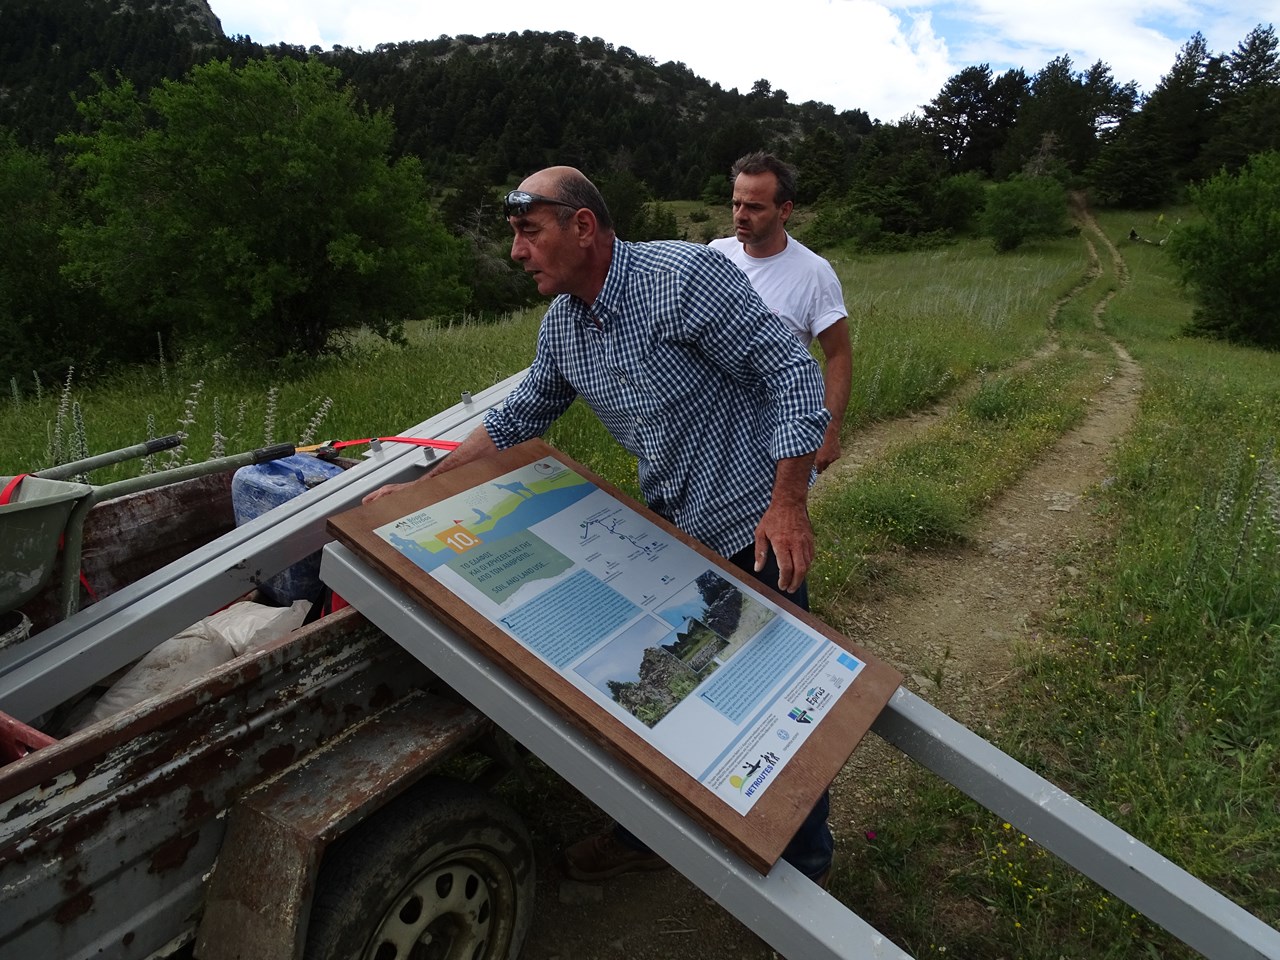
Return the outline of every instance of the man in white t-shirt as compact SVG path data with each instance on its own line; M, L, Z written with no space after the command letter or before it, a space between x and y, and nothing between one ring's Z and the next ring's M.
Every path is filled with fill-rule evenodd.
M734 185L732 199L735 236L713 240L709 245L742 269L765 304L788 324L806 348L816 339L824 355L825 406L833 414L814 464L822 472L841 455L840 432L850 393L852 354L847 316L840 283L828 262L789 236L785 227L794 207L795 171L772 154L756 152L740 158L731 169Z

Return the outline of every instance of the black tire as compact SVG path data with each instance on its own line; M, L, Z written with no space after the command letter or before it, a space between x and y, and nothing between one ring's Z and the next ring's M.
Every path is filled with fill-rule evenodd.
M308 926L305 960L516 960L532 919L535 877L532 847L525 827L511 810L491 795L469 784L429 777L331 846L322 863Z

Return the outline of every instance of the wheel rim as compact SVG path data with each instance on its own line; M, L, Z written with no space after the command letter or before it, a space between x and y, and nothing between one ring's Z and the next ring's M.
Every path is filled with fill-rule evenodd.
M369 941L363 960L480 960L500 956L493 938L504 936L495 921L505 908L504 902L511 899L511 880L501 862L485 851L470 850L453 854L446 863L434 862L399 890Z

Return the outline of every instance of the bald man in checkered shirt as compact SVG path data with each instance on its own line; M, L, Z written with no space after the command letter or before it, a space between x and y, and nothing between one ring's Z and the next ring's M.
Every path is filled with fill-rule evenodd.
M513 231L512 257L533 276L541 293L556 296L541 324L534 361L522 383L428 477L541 435L578 397L584 400L620 444L637 457L641 491L650 508L805 609L809 608L805 578L815 552L807 505L815 457L829 422L820 367L787 327L760 299L743 273L706 246L678 241L631 243L617 239L600 191L577 169L553 166L532 175L506 197L504 212ZM598 880L627 872L659 869L667 865L624 829L616 827L566 850L567 872L577 880ZM782 856L817 882L826 882L833 850L825 794ZM389 485L367 496L366 503L402 485Z

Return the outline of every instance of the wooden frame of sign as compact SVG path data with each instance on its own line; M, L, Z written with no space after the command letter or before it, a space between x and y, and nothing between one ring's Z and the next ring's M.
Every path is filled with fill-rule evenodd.
M329 519L330 532L448 626L467 639L573 725L666 795L672 802L761 873L767 873L825 789L829 786L902 680L899 673L763 585L593 473L538 439L446 472ZM555 459L705 558L729 582L765 595L789 615L861 660L865 666L746 814L740 814L643 737L582 692L560 672L372 531L428 506L488 482L548 456Z

